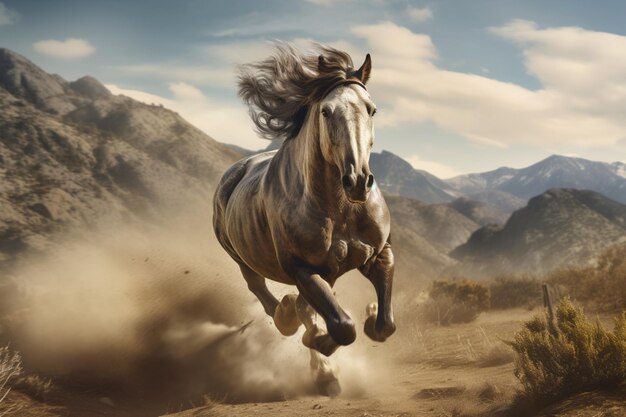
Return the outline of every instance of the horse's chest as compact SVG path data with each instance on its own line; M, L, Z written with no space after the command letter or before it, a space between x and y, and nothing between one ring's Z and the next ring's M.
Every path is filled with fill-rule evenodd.
M351 269L357 268L367 262L374 254L374 247L358 239L347 239L339 238L334 240L328 255L331 269L337 272L341 271L344 272Z

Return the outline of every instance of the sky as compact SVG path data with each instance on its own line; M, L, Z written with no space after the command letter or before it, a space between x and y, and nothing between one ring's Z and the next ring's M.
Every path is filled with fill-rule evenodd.
M540 0L458 0L454 1L362 0L241 1L235 0L54 1L0 0L0 45L23 54L45 70L72 81L84 75L94 76L113 92L151 103L163 103L217 140L252 149L264 148L268 142L256 136L245 106L237 97L235 66L270 56L274 40L291 42L303 51L310 50L312 40L348 51L358 66L369 51L374 64L368 88L377 106L375 151L388 150L408 160L415 167L445 178L465 173L486 171L502 166L525 167L555 153L608 162L626 161L626 31L626 1Z

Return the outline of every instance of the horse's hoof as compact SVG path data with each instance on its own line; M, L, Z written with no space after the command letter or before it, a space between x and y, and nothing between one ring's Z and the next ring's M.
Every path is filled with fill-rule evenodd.
M315 324L305 332L302 338L302 342L305 346L309 348L317 351L327 357L331 355L336 351L339 346L332 338L329 334L322 332Z
M378 342L385 342L387 338L395 331L395 325L391 324L388 328L383 331L377 331L376 326L376 316L371 316L366 319L364 326L364 331L367 336L372 340Z
M336 377L332 376L329 378L318 379L316 382L317 389L319 394L324 396L331 397L337 397L341 392L341 387Z
M283 297L283 298L275 310L273 316L275 325L281 334L285 336L290 336L296 333L301 323L297 316L295 308L295 300L297 296L292 294L290 294Z

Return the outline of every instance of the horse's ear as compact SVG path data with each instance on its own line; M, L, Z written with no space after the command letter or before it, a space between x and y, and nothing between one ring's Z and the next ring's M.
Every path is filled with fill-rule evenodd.
M371 73L371 64L372 66L371 57L369 53L366 56L365 60L361 67L356 71L355 75L363 84L367 83L370 77Z

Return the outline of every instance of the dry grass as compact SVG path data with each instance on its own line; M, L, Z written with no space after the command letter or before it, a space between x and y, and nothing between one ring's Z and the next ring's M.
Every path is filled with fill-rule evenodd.
M546 281L556 287L563 287L571 298L596 311L615 312L626 310L626 245L619 245L608 250L599 257L595 265L586 267L572 267L558 270L553 272L546 277Z
M10 391L16 379L22 372L21 355L17 352L11 351L9 347L5 345L5 347L0 348L0 416L8 415L17 411L14 406L3 404L3 403Z
M491 297L491 309L502 310L500 309L523 308L531 309L540 305L542 300L542 294L541 285L536 278L529 276L498 276L489 286Z
M54 389L54 385L51 379L35 374L30 374L17 379L14 384L15 388L35 399L42 402L46 402L49 398Z
M481 283L465 279L460 280L437 280L433 281L429 294L429 298L420 308L419 315L422 321L446 326L451 324L468 323L474 321L480 313L488 309L490 300L488 287Z
M477 361L477 365L481 367L488 367L499 366L505 364L510 363L514 361L514 353L510 346L506 345L503 341L492 345L490 349L479 356Z

